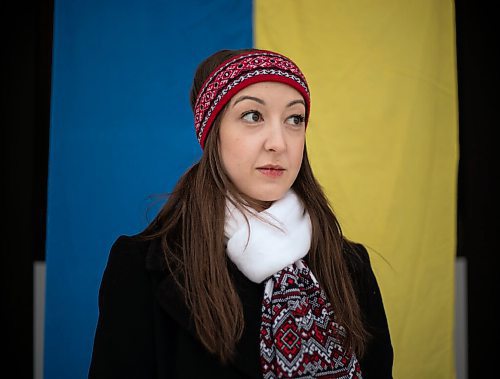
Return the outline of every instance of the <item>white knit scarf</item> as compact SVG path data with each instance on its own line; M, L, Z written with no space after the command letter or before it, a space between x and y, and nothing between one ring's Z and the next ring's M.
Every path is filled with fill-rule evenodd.
M293 191L289 190L284 197L276 201L266 210L258 213L253 209L245 208L245 216L230 201L226 201L225 235L227 239L227 253L230 259L247 278L256 283L260 283L277 272L303 258L308 252L310 247L312 230L310 218L298 197ZM248 219L248 225L245 217Z

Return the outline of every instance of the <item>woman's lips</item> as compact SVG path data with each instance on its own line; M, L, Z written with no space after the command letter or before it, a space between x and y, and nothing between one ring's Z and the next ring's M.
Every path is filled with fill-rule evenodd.
M277 166L266 166L262 167L258 167L257 170L264 175L273 178L282 176L284 174L285 170L284 168Z

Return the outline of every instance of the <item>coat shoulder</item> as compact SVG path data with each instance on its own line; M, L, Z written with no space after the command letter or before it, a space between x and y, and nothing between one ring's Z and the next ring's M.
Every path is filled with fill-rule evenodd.
M345 259L350 273L354 276L361 274L364 270L371 270L371 264L369 255L366 248L363 244L344 239L342 248Z
M142 267L149 271L150 269L161 271L164 269L164 258L161 249L161 244L159 240L148 238L141 234L137 234L135 235L121 235L113 243L109 253L108 261L108 265L119 266L126 264L140 265L136 267Z
M127 255L141 255L145 256L147 252L152 241L145 238L140 234L134 235L120 235L114 242L111 248L111 254L114 255L118 254Z

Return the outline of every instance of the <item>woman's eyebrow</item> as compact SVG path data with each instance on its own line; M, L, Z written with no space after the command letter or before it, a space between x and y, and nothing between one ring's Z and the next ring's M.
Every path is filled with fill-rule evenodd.
M261 99L256 97L250 96L242 96L238 98L237 98L233 104L233 107L238 103L244 100L252 100L263 105L265 105L265 102Z
M241 96L234 101L233 106L233 107L238 103L244 100L251 100L263 105L265 105L265 101L259 98L252 96ZM304 100L300 99L295 99L297 100L293 100L287 104L287 107L290 107L296 104L300 104L304 105L304 108L306 106Z
M287 104L287 107L290 107L296 104L300 104L304 105L305 108L306 106L306 105L304 101L305 100L299 99L295 100L294 100Z

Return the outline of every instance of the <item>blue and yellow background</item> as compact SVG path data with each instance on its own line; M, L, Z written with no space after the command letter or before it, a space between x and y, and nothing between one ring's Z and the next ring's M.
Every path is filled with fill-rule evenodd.
M420 1L262 0L170 1L148 0L69 1L55 0L47 235L47 274L45 330L45 378L86 378L98 312L97 293L111 243L121 234L135 234L147 225L161 204L157 195L168 193L182 173L202 155L196 140L188 95L194 71L200 61L218 49L256 47L278 51L292 58L303 69L312 90L312 112L307 134L308 148L315 173L324 187L347 236L367 246L384 298L395 353L394 378L453 378L453 299L458 141L454 14L453 1Z

